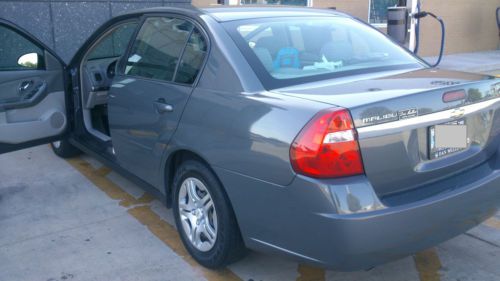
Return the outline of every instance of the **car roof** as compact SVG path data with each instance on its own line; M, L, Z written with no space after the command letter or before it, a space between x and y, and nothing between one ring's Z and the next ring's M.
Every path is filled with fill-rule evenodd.
M224 22L228 21L276 17L311 16L330 16L334 15L339 16L349 16L343 13L330 9L325 9L305 8L286 6L261 7L248 5L249 6L218 7L202 8L197 8L193 7L189 8L175 7L157 7L138 10L127 13L124 15L159 13L167 13L169 12L194 16L209 15L219 22Z
M262 7L240 7L221 7L200 9L205 13L210 15L220 22L261 18L278 17L308 16L325 16L340 15L344 16L346 15L331 9L325 9L303 8L286 6Z

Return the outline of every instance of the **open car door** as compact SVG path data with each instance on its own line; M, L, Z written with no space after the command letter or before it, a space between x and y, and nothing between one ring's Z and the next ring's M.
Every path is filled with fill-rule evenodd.
M65 132L68 122L65 99L65 84L64 79L65 65L59 57L42 43L27 32L10 22L0 19L0 153L12 151L53 141L60 139Z

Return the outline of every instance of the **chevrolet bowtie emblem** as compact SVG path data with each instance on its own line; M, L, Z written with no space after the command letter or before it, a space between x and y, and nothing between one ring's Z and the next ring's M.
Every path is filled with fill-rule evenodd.
M457 108L457 109L452 110L450 116L452 118L456 119L464 116L465 112L465 109L461 108Z

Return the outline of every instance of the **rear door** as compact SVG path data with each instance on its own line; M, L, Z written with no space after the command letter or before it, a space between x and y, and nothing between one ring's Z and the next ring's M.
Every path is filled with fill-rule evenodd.
M198 74L205 59L207 50L207 41L200 28L193 22L188 19L175 16L152 16L145 19L139 31L121 70L117 73L110 91L108 106L110 131L114 149L119 164L149 183L155 185L160 178L158 169L161 165L161 160L165 149L176 129L184 108L196 82Z
M0 19L0 153L3 153L53 141L61 137L67 126L67 116L65 100L64 71L64 63L50 50L46 46L22 29L7 21Z

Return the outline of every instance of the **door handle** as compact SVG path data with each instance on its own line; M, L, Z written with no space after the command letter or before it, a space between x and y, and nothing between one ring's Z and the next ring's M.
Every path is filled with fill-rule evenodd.
M156 109L158 113L163 114L161 113L172 112L173 110L173 106L169 104L168 105L164 99L160 99L154 102L155 106Z
M46 82L39 82L35 84L33 81L29 82L30 81L25 81L20 85L19 89L20 93L20 97L22 101L31 100L37 99L38 97L43 95L44 94L47 87L47 86Z
M21 82L19 86L18 91L21 93L29 89L34 83L34 81L32 80L29 80Z

